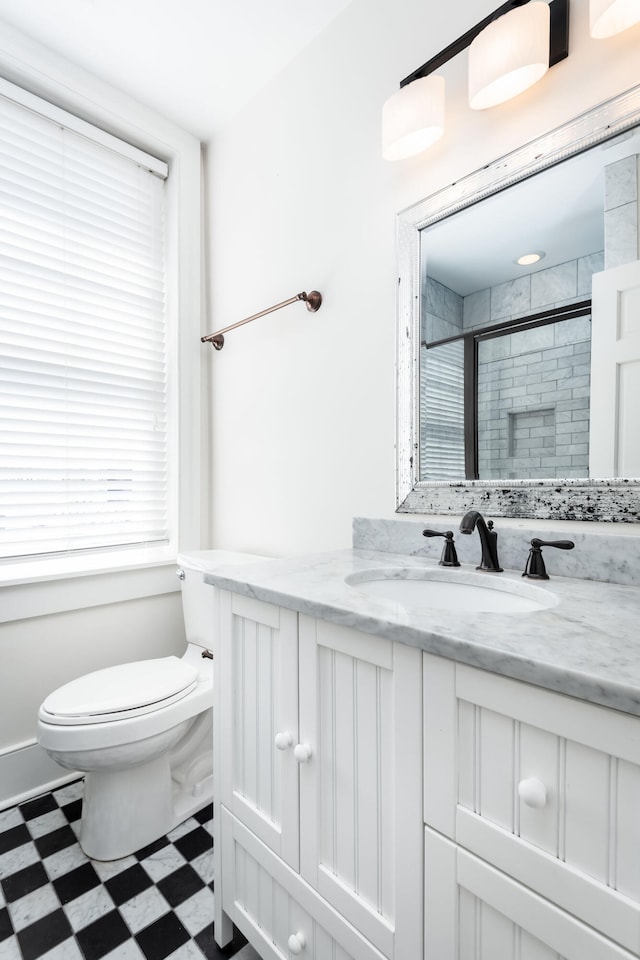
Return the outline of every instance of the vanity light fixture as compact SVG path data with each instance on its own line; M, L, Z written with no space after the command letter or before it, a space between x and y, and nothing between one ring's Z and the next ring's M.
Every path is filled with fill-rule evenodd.
M548 4L542 0L507 0L491 14L400 82L400 88L383 106L383 157L388 160L404 159L420 152L435 142L444 131L444 79L434 72L469 46L469 81L471 106L477 110L492 106L517 95L541 77L548 68L568 56L569 0L553 0Z
M445 103L445 82L443 77L434 74L416 80L410 84L400 88L383 106L383 159L392 161L407 158L425 150L439 139L444 131Z
M491 23L470 44L468 66L469 104L472 109L486 109L503 103L523 92L544 76L549 67L550 7L543 0L534 0L524 6L512 10Z
M640 22L640 0L590 0L590 28L591 36L596 39L602 39L610 37L622 32Z

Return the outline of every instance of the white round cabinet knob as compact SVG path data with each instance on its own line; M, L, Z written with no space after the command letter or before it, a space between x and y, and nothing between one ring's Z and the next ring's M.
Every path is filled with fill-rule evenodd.
M293 739L292 735L287 731L276 733L274 742L277 749L283 751L289 748L293 744Z
M537 778L534 777L521 780L518 785L518 793L523 803L532 808L544 808L547 802L547 792L544 783Z
M290 952L295 955L300 955L305 947L306 945L306 938L303 932L300 931L295 934L290 935L288 939L288 948Z
M303 763L309 760L312 754L312 749L310 745L305 743L301 743L296 745L294 749L294 757L298 763Z

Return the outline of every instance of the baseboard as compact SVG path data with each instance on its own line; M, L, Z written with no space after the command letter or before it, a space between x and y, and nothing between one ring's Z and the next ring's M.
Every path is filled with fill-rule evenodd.
M52 760L34 739L0 750L0 810L13 806L79 778L81 774L77 772L66 771Z

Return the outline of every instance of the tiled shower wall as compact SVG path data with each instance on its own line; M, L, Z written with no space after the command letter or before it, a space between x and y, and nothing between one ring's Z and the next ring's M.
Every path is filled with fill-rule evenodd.
M478 444L480 479L507 478L588 477L589 378L590 372L590 318L584 317L480 342L478 360ZM604 253L600 252L473 293L463 298L429 277L423 287L423 337L432 340L450 336L568 304L591 297L591 275L604 267ZM446 436L438 437L442 451L442 465L435 466L433 434L434 377L441 381L445 374L462 403L462 351L445 359L423 348L421 354L421 476L425 479L460 479L464 478L463 432L452 423ZM458 449L458 470L452 473L450 461ZM449 364L446 373L438 368L444 363Z
M640 255L639 195L640 191L640 156L634 155L610 164L606 167L605 188L605 212L604 217L606 261L604 266L608 269L636 260Z
M478 450L480 479L508 478L588 477L588 447L590 360L590 317L581 317L480 342L478 354ZM464 301L464 330L472 329L579 301L591 297L591 275L604 267L603 253L599 253L549 268L469 296Z

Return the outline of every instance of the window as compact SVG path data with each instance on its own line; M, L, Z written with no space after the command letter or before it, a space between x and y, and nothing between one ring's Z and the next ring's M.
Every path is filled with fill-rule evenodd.
M0 557L6 559L165 543L169 540L172 513L167 375L167 331L165 301L165 192L166 164L20 90L18 102L11 96L0 96L0 312Z

